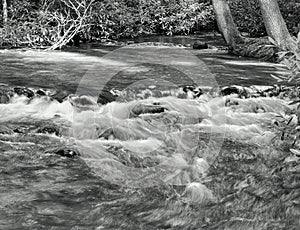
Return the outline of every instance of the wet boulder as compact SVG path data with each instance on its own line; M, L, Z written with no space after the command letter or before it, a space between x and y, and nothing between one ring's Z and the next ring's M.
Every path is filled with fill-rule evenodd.
M201 88L193 86L185 86L181 89L187 94L188 98L197 98L201 96L202 94L203 96L203 92Z
M61 155L59 156L65 157L72 158L80 156L80 154L77 150L66 148L68 149L60 149L55 152L56 155Z
M35 132L39 133L48 134L55 134L56 136L60 136L60 132L61 132L60 128L56 126L43 126L45 127L41 127Z
M204 49L208 49L209 47L207 43L199 41L195 41L195 43L193 45L193 49L199 49L197 50Z
M64 147L59 147L48 150L44 153L49 154L53 154L58 155L64 157L73 158L77 157L81 155L77 149L71 146L70 147L66 146Z
M36 95L41 96L46 96L47 95L45 91L41 89L40 89L36 91Z
M222 95L224 96L234 94L239 94L240 92L240 88L233 86L229 86L231 87L224 87L221 91Z
M15 93L20 96L25 96L29 98L31 98L35 95L33 91L27 88L21 87L15 87L14 90Z
M51 98L61 103L68 97L69 93L66 91L59 91L57 92L53 95L51 95Z
M236 94L241 98L246 98L251 97L251 93L248 88L239 86L232 85L234 86L227 86L222 88L221 91L221 95L224 96L230 95L232 94Z
M101 91L98 97L97 102L99 104L105 105L106 104L110 103L114 101L116 101L117 98L118 97L109 91L104 89L104 90Z
M130 117L136 117L142 114L144 114L151 113L149 114L161 113L165 112L166 108L165 108L158 104L149 105L145 104L138 104L131 110Z

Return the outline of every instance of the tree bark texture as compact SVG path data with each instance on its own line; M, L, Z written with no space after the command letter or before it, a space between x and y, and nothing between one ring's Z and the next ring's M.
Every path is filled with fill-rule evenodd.
M280 9L277 0L258 0L260 5L261 11L268 36L275 40L276 42L282 49L287 50L293 51L297 50L297 45L296 41L292 38L288 30L285 22L280 11Z
M228 45L233 47L237 44L243 43L244 41L234 22L229 6L226 1L227 0L212 0L213 6L215 13L219 29L221 32L227 44Z

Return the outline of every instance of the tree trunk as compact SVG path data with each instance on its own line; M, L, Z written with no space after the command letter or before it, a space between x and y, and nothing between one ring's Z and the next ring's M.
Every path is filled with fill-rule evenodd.
M6 0L2 0L3 10L3 25L5 28L6 24L7 26L8 16L7 1Z
M221 32L227 44L228 45L233 47L237 44L243 43L244 41L233 20L233 18L229 7L226 1L227 0L212 0L213 6L215 13L219 29Z
M259 0L259 2L264 22L268 36L275 40L282 49L287 50L293 51L297 50L297 45L296 41L292 38L288 30L285 22L280 11L280 9L277 0Z

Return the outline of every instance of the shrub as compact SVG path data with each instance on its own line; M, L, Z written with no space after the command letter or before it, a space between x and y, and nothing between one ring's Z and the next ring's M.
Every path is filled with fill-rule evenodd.
M299 31L297 38L298 49L295 51L282 51L277 53L278 59L282 64L284 64L287 69L289 74L286 76L276 77L279 79L277 80L283 81L294 84L299 85L300 81L300 33ZM269 39L274 45L275 46L279 47L279 46L273 39L269 38Z
M8 23L6 27L0 30L0 46L7 46L18 47L23 46L36 47L51 46L52 49L60 48L70 41L75 34L83 33L83 28L86 28L87 19L89 16L89 12L90 6L93 0L79 0L81 1L65 0L56 1L46 0L41 1L17 0L10 5L9 14L10 15Z
M16 0L10 4L9 13L9 22L6 28L1 29L0 45L23 46L47 46L51 45L55 48L59 48L71 39L74 34L79 34L86 39L92 40L115 39L151 34L164 34L168 35L179 34L189 34L207 28L213 28L215 24L214 15L212 7L207 1L187 0L104 0L100 1L96 0L56 0L52 1L48 0L37 0L33 1L25 0Z
M93 11L91 33L94 38L111 38L134 37L146 34L164 34L168 35L179 34L188 34L210 26L214 23L214 15L212 7L208 4L203 3L193 0L182 0L178 1L174 0L162 1L149 0L129 1L123 1L114 0L110 1L97 2Z
M257 0L234 0L228 2L231 9L232 15L236 24L241 32L245 32L250 34L248 35L255 37L259 36L266 35L265 29Z
M240 31L244 32L249 33L249 35L254 37L261 36L265 36L266 33L259 7L257 0L233 0L228 2L229 3L234 19ZM300 24L299 20L300 16L300 5L299 1L295 0L288 0L290 1L283 0L279 0L279 5L283 16L286 22L287 26L289 30L293 35L297 35L300 29Z
M44 31L45 28L42 27L41 20L43 19L37 10L40 6L37 1L21 0L16 0L12 2L9 8L9 19L8 23L6 27L0 30L0 46L31 46L50 45L45 41L49 39L45 36Z

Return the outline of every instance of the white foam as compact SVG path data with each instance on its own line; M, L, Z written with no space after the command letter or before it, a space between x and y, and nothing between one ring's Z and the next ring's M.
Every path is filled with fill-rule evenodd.
M222 135L237 141L251 144L269 146L275 134L271 128L272 122L279 113L287 116L290 108L287 101L271 98L238 99L234 96L215 98L204 96L197 99L181 99L169 96L169 97L145 99L128 102L113 102L101 107L94 107L93 102L90 110L82 110L73 107L71 102L67 100L61 104L46 97L37 98L30 101L24 97L14 97L11 104L0 104L0 119L2 123L14 121L37 120L45 120L50 119L60 125L64 122L70 125L70 136L65 138L75 138L83 157L96 174L107 180L129 186L151 186L162 183L167 183L181 185L188 185L186 193L190 193L191 200L201 203L205 198L212 199L212 195L201 185L192 183L199 182L204 177L209 167L208 162L212 162L217 155L222 143ZM150 105L154 104L164 107L166 111L159 114L150 114L131 117L131 110L138 104ZM132 157L142 162L144 166L139 168L133 166ZM118 154L122 154L123 161L108 148L117 148ZM204 132L211 138L206 143L202 136ZM231 106L226 106L225 103L228 99L234 102ZM220 139L213 140L213 135L218 135Z

